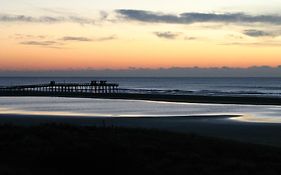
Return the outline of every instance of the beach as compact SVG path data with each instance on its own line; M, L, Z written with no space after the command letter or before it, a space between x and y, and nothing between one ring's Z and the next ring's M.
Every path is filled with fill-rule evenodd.
M206 95L142 93L99 93L28 91L15 90L0 92L0 152L2 156L0 160L0 174L79 174L87 172L106 173L123 172L123 174L212 174L279 174L280 170L281 140L281 99L277 96L257 96L210 94Z
M109 117L105 118L78 116L70 116L26 115L22 115L2 114L0 117L0 124L9 124L23 126L29 126L40 125L48 123L54 123L67 124L77 126L87 126L110 127L142 128L147 129L155 129L165 131L170 131L180 133L193 134L217 138L221 138L249 143L262 144L281 147L281 125L272 123L258 123L244 122L228 119L238 116L193 116L171 117L148 117L126 118L127 117L119 118L111 118Z
M236 116L192 116L170 117L130 117L112 118L108 117L37 115L2 115L0 117L0 151L1 155L0 162L0 174L22 175L35 174L86 174L90 172L97 173L110 173L121 172L125 174L152 174L158 175L188 174L233 174L246 175L250 173L276 175L280 173L281 138L281 125L270 123L250 123L233 120Z
M1 141L0 148L0 174L19 175L39 174L46 175L51 174L55 175L66 174L86 174L93 173L104 174L120 172L123 174L135 174L139 175L148 174L162 175L185 174L233 174L246 175L250 173L255 174L261 174L276 175L280 173L280 159L281 151L280 147L276 147L246 143L209 137L200 136L193 134L186 134L148 129L137 129L118 127L111 127L77 126L62 124L44 124L46 125L26 126L18 126L8 125L0 126L0 137Z
M257 102L262 102L267 105L249 105L253 101L248 101L247 105L245 104L235 104L239 101L230 101L234 104L220 104L220 101L213 101L218 98L223 99L232 99L232 97L227 98L219 97L204 97L205 102L213 102L217 103L190 103L191 98L184 96L177 96L171 100L175 96L159 95L139 95L133 94L129 95L119 94L104 94L97 97L99 98L92 97L82 98L73 96L69 97L50 97L30 96L24 97L6 96L0 98L1 107L0 124L8 124L24 126L28 126L39 125L49 123L59 123L80 126L122 127L152 129L182 133L189 133L217 138L221 138L244 142L277 146L281 146L281 127L279 114L281 109L278 105L272 106L260 97L255 97L259 99ZM248 99L241 96L243 103L246 103ZM120 95L118 97L129 97L126 99L117 99L116 95ZM146 97L145 100L134 97ZM240 100L240 96L234 99ZM151 97L159 97L158 99ZM115 99L111 98L113 95Z
M28 97L61 97L78 98L113 99L137 100L161 101L164 102L176 102L193 103L197 103L230 104L234 104L257 105L281 105L281 97L259 96L229 96L207 95L180 95L158 94L147 94L125 93L115 93L109 94L102 93L98 94L88 93L71 93L65 92L67 93L61 92L0 92L0 96L5 97L21 97L19 96Z

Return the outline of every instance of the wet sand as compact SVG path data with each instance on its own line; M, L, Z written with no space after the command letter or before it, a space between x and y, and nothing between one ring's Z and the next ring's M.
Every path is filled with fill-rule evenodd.
M198 103L221 104L238 104L259 105L281 105L281 97L266 97L244 96L224 96L202 95L178 95L156 94L142 94L120 93L97 94L89 93L76 93L54 92L25 92L27 91L10 92L0 91L0 97L14 96L18 97L23 96L27 97L28 96L39 97L37 96L44 97L60 97L83 98L90 98L113 99L118 99L141 100L157 101L172 102Z
M157 117L149 118L145 117L127 118L103 118L94 117L64 116L31 115L24 115L2 114L0 116L0 124L8 124L29 126L32 125L38 125L48 123L60 123L73 125L86 126L126 127L133 128L138 128L155 129L183 133L192 133L198 135L213 137L218 138L223 138L238 141L250 143L263 144L281 147L281 124L267 123L257 123L243 122L231 119L229 119L238 116L192 116L170 117Z
M0 116L0 124L33 125L48 123L64 123L74 125L112 126L136 128L143 128L163 130L184 133L192 133L204 136L208 136L252 143L272 145L281 147L281 124L275 123L261 123L245 122L229 119L236 116L207 116L203 117L195 116L169 117L159 117L147 118L143 117L129 118L105 118L78 116L58 116L36 115L24 115L2 114ZM265 97L244 97L204 96L182 95L171 95L149 94L124 94L120 93L116 94L85 94L73 93L75 94L59 93L54 94L46 93L25 93L23 92L19 94L0 94L0 96L49 96L64 97L116 99L145 100L155 101L176 102L199 103L235 104L269 105L281 105L281 98Z

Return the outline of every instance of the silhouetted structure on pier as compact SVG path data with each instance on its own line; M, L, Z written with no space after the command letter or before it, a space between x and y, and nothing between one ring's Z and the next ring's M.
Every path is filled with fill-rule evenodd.
M57 83L54 81L52 81L48 84L28 85L12 86L4 87L0 87L0 92L16 92L18 93L23 92L27 92L58 93L70 93L68 94L74 93L78 93L103 94L118 93L118 86L120 85L113 83L107 83L107 81L91 81L91 83Z

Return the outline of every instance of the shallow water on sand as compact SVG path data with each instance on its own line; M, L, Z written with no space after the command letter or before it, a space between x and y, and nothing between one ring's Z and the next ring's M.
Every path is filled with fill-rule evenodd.
M281 106L259 105L260 106L252 105L243 105L221 104L207 104L164 102L129 100L92 99L74 98L46 97L0 97L0 114L16 114L39 115L53 115L78 116L101 117L160 117L183 116L212 115L241 115L241 117L236 117L231 119L250 122L258 122L281 123Z

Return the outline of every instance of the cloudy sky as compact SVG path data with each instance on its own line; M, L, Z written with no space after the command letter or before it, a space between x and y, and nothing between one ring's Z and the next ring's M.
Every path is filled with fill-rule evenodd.
M23 70L44 70L109 69L148 68L191 67L195 66L204 68L213 67L232 67L271 66L275 67L281 64L281 0L237 0L233 1L221 0L121 0L104 0L100 1L90 0L0 0L0 71Z

